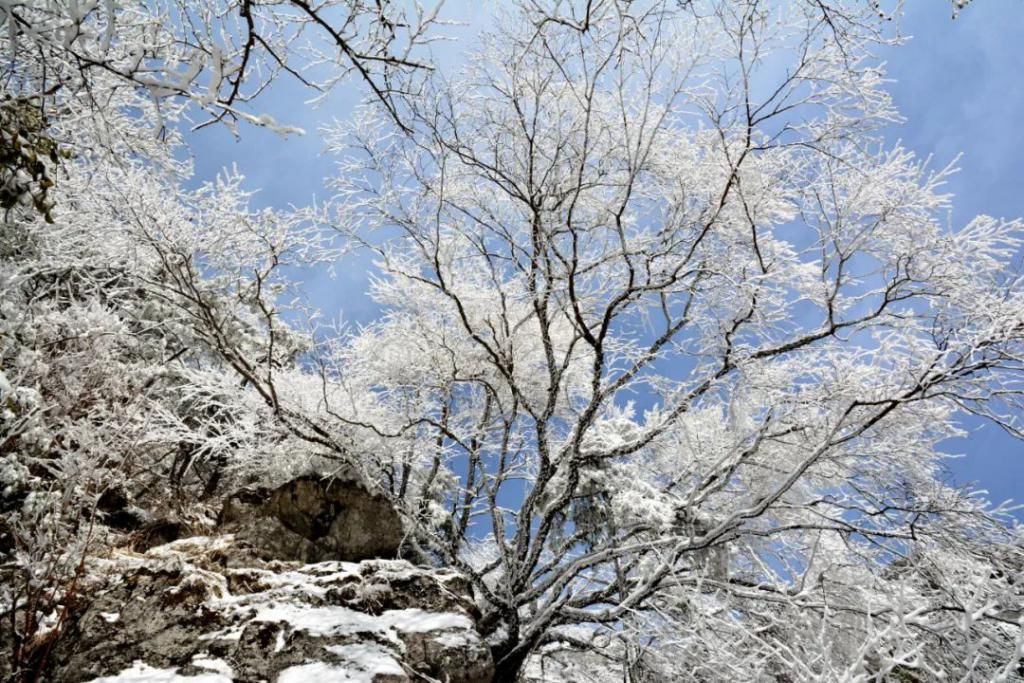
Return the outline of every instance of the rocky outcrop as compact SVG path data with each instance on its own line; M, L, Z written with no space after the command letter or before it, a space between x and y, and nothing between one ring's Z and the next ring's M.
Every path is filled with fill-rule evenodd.
M316 562L336 560L347 561L396 557L403 538L401 521L396 511L384 496L370 492L353 473L343 473L327 478L311 476L295 479L275 489L247 489L230 496L225 502L219 521L222 530L233 533L238 541L247 545L260 558Z
M347 681L398 683L436 679L453 683L484 683L494 674L490 654L475 627L476 612L469 583L454 571L416 567L403 560L330 561L307 564L291 561L253 559L233 535L188 538L154 548L143 554L122 551L99 563L95 570L106 575L105 588L96 591L53 653L52 679L72 683L82 682L179 681L183 683Z
M104 498L101 513L127 531L127 546L90 562L71 618L48 658L49 679L61 683L139 683L144 682L225 683L229 681L293 683L342 681L388 683L437 680L452 683L484 683L493 677L491 654L476 628L477 613L469 581L454 571L418 566L396 558L402 538L401 519L385 497L372 493L353 475L329 478L302 477L275 489L246 489L227 498L213 535L193 536L196 526L162 518L128 519L133 501L114 492Z

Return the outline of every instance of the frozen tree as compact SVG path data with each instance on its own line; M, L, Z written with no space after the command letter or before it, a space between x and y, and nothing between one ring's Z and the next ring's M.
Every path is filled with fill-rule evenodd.
M869 2L600 1L521 2L459 79L437 80L409 104L406 136L371 108L357 124L338 127L331 144L349 160L338 180L338 222L376 253L382 274L372 290L385 315L322 355L324 429L355 434L355 452L402 505L421 551L472 576L502 682L517 679L529 657L556 658L572 648L601 651L633 671L660 671L665 680L838 680L1011 679L1020 676L1022 538L1000 510L944 483L941 441L962 434L957 415L977 414L1020 436L1024 292L1015 264L1021 250L1022 223L981 216L965 225L949 225L950 197L941 189L950 172L883 141L879 129L898 121L872 50L886 39L884 19Z
M168 517L203 532L203 501L259 472L261 481L304 466L291 439L308 437L265 390L270 377L297 371L295 361L308 342L281 322L292 289L281 272L333 260L335 252L322 238L316 210L252 211L237 172L193 192L183 188L191 172L181 134L183 117L203 116L199 124L245 122L292 133L255 108L253 100L281 75L297 79L317 97L355 73L394 118L393 89L414 87L416 75L429 69L414 53L437 16L416 4L340 2L220 3L34 2L0 2L0 198L0 639L4 658L18 680L39 680L50 649L75 613L91 554Z
M202 525L202 502L272 459L283 464L295 443L259 393L248 387L220 348L229 345L259 367L261 373L295 371L294 360L307 343L304 336L278 326L278 301L289 289L278 273L291 265L315 263L330 252L318 239L315 217L307 211L286 214L251 210L237 175L190 193L182 189L174 173L158 173L148 163L73 160L63 165L55 196L59 207L47 223L31 208L11 207L0 227L0 613L4 621L4 655L31 681L45 664L45 653L73 610L86 558L121 533L141 530L164 517Z
M192 192L183 188L190 172L177 129L160 127L182 113L180 100L159 100L132 75L82 61L96 46L95 21L109 11L126 22L110 40L108 55L131 49L128 40L156 39L157 16L145 31L130 22L143 7L71 3L0 3L4 81L0 115L0 539L0 640L19 680L38 680L50 648L73 613L88 559L93 552L163 516L203 525L201 501L217 494L226 481L239 481L270 460L288 462L290 432L233 365L268 373L296 371L294 361L308 341L279 322L289 285L280 272L292 266L314 266L334 253L321 237L315 209L281 212L252 210L237 172ZM73 32L64 14L77 16L82 25Z
M440 4L347 1L307 2L141 3L14 0L0 3L0 89L0 304L0 451L4 497L4 546L40 556L17 559L24 568L43 567L39 557L68 546L65 539L30 538L50 527L16 511L42 488L52 489L72 518L81 516L112 482L126 482L139 493L170 482L215 493L226 468L245 461L252 472L300 422L290 423L266 388L271 374L291 371L306 341L281 323L283 294L290 289L280 272L292 266L314 266L336 255L318 230L315 208L289 212L251 211L237 173L192 193L182 188L191 173L181 135L183 117L205 116L198 125L221 122L233 128L238 120L293 133L256 109L253 100L281 76L296 79L318 98L354 74L400 126L393 93L414 89L417 76L431 69L415 52L429 41ZM33 507L62 533L78 534L83 526L43 504Z

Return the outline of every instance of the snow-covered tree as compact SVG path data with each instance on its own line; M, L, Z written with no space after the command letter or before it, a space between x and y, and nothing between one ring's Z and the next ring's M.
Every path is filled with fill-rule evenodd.
M288 286L278 274L289 265L311 263L329 252L320 248L315 221L308 211L287 214L250 210L238 176L225 176L219 183L188 193L174 173L162 173L150 163L107 157L65 161L51 193L57 204L46 222L33 207L11 206L0 225L0 576L0 607L5 623L15 622L14 660L29 678L40 652L33 643L37 630L59 635L87 556L111 540L109 528L131 532L163 517L201 520L194 505L271 461L285 463L291 436L258 391L254 391L221 348L242 352L261 374L295 371L294 359L306 345L305 337L278 326L277 302ZM109 500L124 501L107 510ZM17 616L9 607L23 605Z
M898 121L871 49L886 40L885 19L870 2L608 1L524 3L488 37L463 77L440 81L410 103L404 136L374 109L332 138L348 162L338 180L338 223L376 252L382 275L372 290L385 315L332 352L324 365L326 407L338 429L360 430L384 483L403 504L423 550L473 576L502 681L516 680L529 656L580 646L660 671L666 680L846 680L1005 679L1020 676L1022 538L999 511L943 483L942 441L961 434L957 416L973 412L1019 435L1024 353L1024 288L1016 270L1024 224L984 216L954 227L942 185L950 173L882 140L880 129Z
M199 104L211 115L230 118L231 94L197 102L197 91L164 92L144 79L166 79L186 50L199 50L192 41L167 37L184 26L152 7L130 3L0 3L0 50L5 56L0 107L0 547L0 608L3 655L24 680L37 680L47 652L72 612L87 558L119 535L165 516L202 523L195 502L216 495L226 482L243 480L268 466L303 467L283 455L295 450L285 419L275 419L271 402L244 375L293 372L308 339L281 324L286 267L316 265L334 254L321 237L315 210L253 211L238 173L227 172L217 182L192 191L184 189L190 172L179 128L188 105ZM180 4L203 16L213 5ZM192 62L207 69L197 51Z

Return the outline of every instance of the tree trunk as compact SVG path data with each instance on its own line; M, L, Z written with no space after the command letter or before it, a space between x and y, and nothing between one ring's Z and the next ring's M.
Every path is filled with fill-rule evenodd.
M492 651L495 663L494 683L516 683L519 679L520 672L530 652L530 648L521 645L510 650L505 647L500 648L505 654L500 654L497 647Z

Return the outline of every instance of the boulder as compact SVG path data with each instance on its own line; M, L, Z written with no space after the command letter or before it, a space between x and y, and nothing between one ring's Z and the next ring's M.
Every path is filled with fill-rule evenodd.
M312 476L297 478L275 489L246 489L228 497L218 520L222 531L233 533L238 541L246 544L262 559L296 560L301 562L342 561L358 561L374 558L396 558L403 538L403 530L399 515L385 496L371 492L354 474L346 473L326 478Z
M204 683L236 681L300 682L342 680L397 683L436 679L457 683L484 683L494 676L491 655L476 628L477 615L469 582L455 571L415 566L405 560L332 561L308 564L251 559L232 535L186 538L139 554L121 551L93 569L108 576L105 589L93 591L90 601L58 643L52 655L52 679L61 683L178 680L175 676L199 676Z

